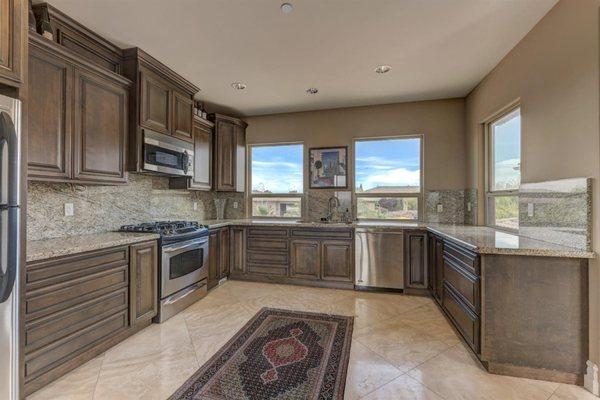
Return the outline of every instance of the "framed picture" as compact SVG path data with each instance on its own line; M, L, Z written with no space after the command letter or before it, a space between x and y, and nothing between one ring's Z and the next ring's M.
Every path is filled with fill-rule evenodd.
M348 148L346 146L342 147L309 148L309 170L310 188L347 188L347 153Z

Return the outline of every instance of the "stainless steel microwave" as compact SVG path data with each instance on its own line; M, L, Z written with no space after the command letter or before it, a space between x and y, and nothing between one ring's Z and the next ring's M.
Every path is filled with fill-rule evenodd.
M194 151L193 144L176 138L145 129L143 131L144 142L143 149L143 169L149 172L156 172L162 174L174 176L193 176Z

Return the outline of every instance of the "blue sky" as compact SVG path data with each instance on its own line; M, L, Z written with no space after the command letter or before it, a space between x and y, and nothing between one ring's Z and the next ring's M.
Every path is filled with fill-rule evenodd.
M420 138L411 139L370 140L356 142L355 152L356 162L356 187L360 188L361 183L364 191L379 186L420 186Z
M274 193L289 193L293 191L300 193L303 191L303 145L280 145L276 146L255 146L251 148L252 166L252 191L260 190L261 191L268 190Z
M514 188L518 188L520 181L520 115L517 111L507 119L502 120L493 126L494 142L494 180L496 189Z

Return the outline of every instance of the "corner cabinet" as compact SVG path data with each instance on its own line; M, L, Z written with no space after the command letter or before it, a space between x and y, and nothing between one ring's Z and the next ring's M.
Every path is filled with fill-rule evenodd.
M242 120L219 114L210 114L209 119L215 123L214 133L214 161L213 165L214 187L215 191L245 192L245 177L246 137L246 132L247 124Z
M23 53L24 43L26 39L26 35L28 15L28 4L27 0L0 0L0 84L7 85L13 87L20 87L22 80Z
M131 245L130 251L130 322L132 326L151 319L157 315L158 309L158 250L156 241L142 243Z
M122 184L128 182L125 167L128 125L128 111L130 80L78 58L67 49L45 39L35 33L29 33L29 92L28 179L33 180L99 184Z

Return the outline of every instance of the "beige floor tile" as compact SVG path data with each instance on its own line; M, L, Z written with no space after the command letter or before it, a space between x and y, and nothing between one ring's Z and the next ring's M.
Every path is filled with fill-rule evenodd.
M363 345L353 340L351 347L351 351L346 382L345 399L350 400L358 399L385 384L391 381L403 373L382 357L371 351Z
M286 293L281 289L280 285L265 283L261 283L238 281L231 281L226 283L227 290L239 301L244 301L248 299L263 297L267 295L284 294Z
M103 359L103 355L93 359L87 363L40 390L27 397L28 400L92 400L94 392L98 379Z
M406 372L420 364L432 358L451 347L452 346L425 332L416 329L408 325L393 321L387 322L369 329L362 330L355 336L356 340L378 354L382 356L391 362L402 371Z
M358 302L362 303L366 306L391 317L398 316L406 312L427 304L427 300L422 297L397 294L388 294L365 292L358 292L356 298Z
M407 374L417 380L447 400L461 399L476 400L480 399L525 400L548 399L558 385L554 383L490 374L483 369L463 345L459 344L422 364L407 373Z
M393 321L406 324L418 330L425 332L446 343L453 345L460 343L460 340L455 331L450 324L442 314L440 310L433 304L428 304L403 313L399 316L393 318Z
M267 296L248 299L240 303L247 311L253 315L260 311L264 307L272 308L287 309L295 309L295 307L286 300L284 296L279 294L271 295L267 294Z
M598 400L598 397L597 397L582 387L571 385L567 385L561 384L554 393L550 400Z
M373 392L362 398L362 400L388 400L392 399L397 400L442 400L444 399L414 379L406 375L402 375L391 382L381 387Z
M249 311L240 303L236 303L219 306L214 306L199 310L192 314L188 313L183 316L190 335L194 341L197 337L209 336L229 331L232 329L240 329L254 314Z

